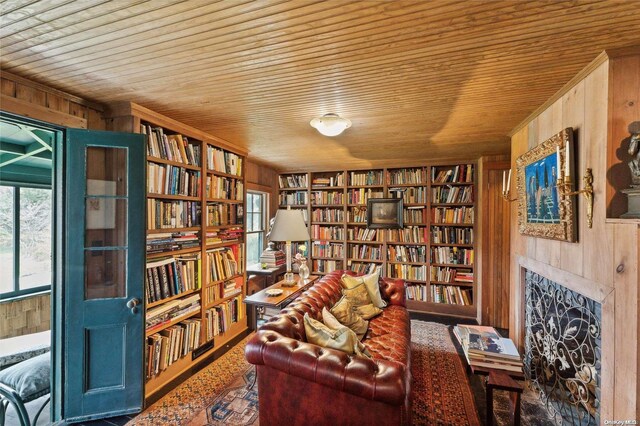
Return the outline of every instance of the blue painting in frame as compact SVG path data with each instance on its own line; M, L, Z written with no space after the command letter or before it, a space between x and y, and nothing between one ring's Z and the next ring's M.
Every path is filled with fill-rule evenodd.
M563 196L558 192L557 185L558 174L565 169L568 161L569 168L573 169L573 161L567 157L566 147L570 147L570 156L574 151L573 128L567 128L539 144L529 151L518 157L516 161L517 170L518 216L520 234L571 242L575 242L577 238L577 223L574 197Z
M556 183L558 177L557 166L557 153L555 152L549 155L525 166L527 213L527 223L556 224L560 223L559 201Z

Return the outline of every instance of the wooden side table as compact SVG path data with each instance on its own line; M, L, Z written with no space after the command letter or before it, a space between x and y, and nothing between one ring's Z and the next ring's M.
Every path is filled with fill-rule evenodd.
M313 285L313 283L320 277L316 276L310 276L305 280L300 280L299 276L295 275L298 284L291 286L285 286L285 281L283 280L256 293L245 298L243 302L247 305L253 306L254 310L253 320L251 325L253 330L256 330L258 325L258 315L262 316L267 308L279 310L283 308L296 298L303 292ZM266 292L271 289L282 289L282 294L275 296L269 296Z
M520 426L521 396L524 387L513 378L523 380L525 376L521 373L515 373L499 370L470 366L472 373L486 376L486 426L492 426L494 414L493 407L493 398L494 390L504 390L509 392L512 406L511 418L513 426Z
M260 264L254 264L248 266L246 270L248 275L255 275L260 277L263 281L262 289L270 286L279 281L283 276L286 271L286 265L282 265L278 267L272 268L267 268L263 269Z

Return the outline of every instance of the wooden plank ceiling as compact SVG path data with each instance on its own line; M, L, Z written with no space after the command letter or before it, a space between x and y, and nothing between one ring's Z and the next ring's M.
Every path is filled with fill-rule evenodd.
M100 103L122 100L133 101L249 149L250 155L283 170L353 168L470 158L509 151L508 132L606 48L640 44L638 1L316 1L176 0L130 1L3 0L0 27L1 65L2 69ZM311 119L326 113L337 113L352 120L353 127L337 138L323 137L308 125Z

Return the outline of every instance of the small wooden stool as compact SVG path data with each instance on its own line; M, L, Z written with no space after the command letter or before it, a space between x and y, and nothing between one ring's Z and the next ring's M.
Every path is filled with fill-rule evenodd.
M486 383L486 422L487 426L493 426L493 390L505 390L510 392L511 401L513 406L512 420L513 426L520 426L521 396L523 391L523 387L506 373L501 371L494 370L490 370Z

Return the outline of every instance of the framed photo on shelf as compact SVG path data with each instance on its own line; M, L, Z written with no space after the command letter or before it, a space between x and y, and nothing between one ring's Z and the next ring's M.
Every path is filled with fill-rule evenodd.
M368 199L367 204L367 228L374 229L397 229L403 227L403 202L402 198L378 198L376 199Z
M557 187L558 177L562 179L573 174L571 167L573 163L571 155L575 150L573 146L573 132L571 128L566 128L519 157L516 162L517 170L518 215L519 230L521 234L570 242L576 242L576 216L574 202L574 197L562 196Z

